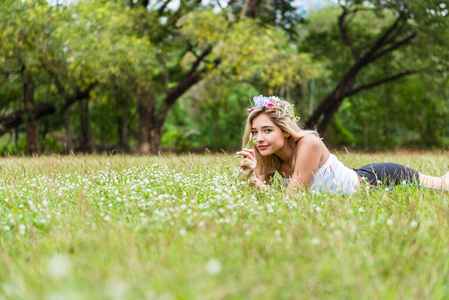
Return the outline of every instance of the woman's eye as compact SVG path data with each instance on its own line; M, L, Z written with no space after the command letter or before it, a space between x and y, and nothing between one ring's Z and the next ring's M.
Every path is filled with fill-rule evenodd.
M254 136L256 133L257 135L257 131L253 131L250 133Z
M268 133L272 131L273 130L267 129L266 128L265 132Z

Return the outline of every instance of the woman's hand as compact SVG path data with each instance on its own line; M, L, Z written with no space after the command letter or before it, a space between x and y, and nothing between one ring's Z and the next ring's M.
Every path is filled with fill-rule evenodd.
M253 149L243 149L235 154L240 155L243 157L240 163L240 164L239 168L243 170L244 174L241 178L246 181L252 177L254 173L257 163L255 156L255 153Z

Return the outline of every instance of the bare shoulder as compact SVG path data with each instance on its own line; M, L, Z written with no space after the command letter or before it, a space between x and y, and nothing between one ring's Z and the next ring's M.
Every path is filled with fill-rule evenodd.
M323 142L322 142L320 138L312 134L308 134L303 137L299 139L298 144L299 148L314 150L314 151L318 150L322 150L325 146Z
M297 152L296 153L298 161L303 159L314 165L314 170L316 170L324 164L328 160L330 153L326 146L320 138L312 134L308 134L300 139L298 142Z

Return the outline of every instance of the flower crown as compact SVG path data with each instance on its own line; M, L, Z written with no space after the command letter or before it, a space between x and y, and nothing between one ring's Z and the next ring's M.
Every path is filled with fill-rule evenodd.
M248 113L250 113L255 109L261 107L265 107L269 109L277 109L282 111L287 115L293 120L296 122L298 122L300 118L299 116L295 116L294 113L293 105L289 104L284 108L277 104L279 103L278 102L282 100L276 96L264 97L266 96L260 95L258 96L253 98L254 106L253 108L247 109Z

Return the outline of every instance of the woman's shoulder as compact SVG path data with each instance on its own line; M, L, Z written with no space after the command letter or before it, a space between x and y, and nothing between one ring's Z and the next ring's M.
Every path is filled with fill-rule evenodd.
M308 134L298 139L298 146L309 146L314 148L316 147L320 147L324 146L324 144L320 138L313 134Z
M313 134L308 134L298 140L296 155L297 158L302 157L308 157L308 160L315 156L319 163L319 168L326 162L329 157L330 153L326 146L320 138Z

